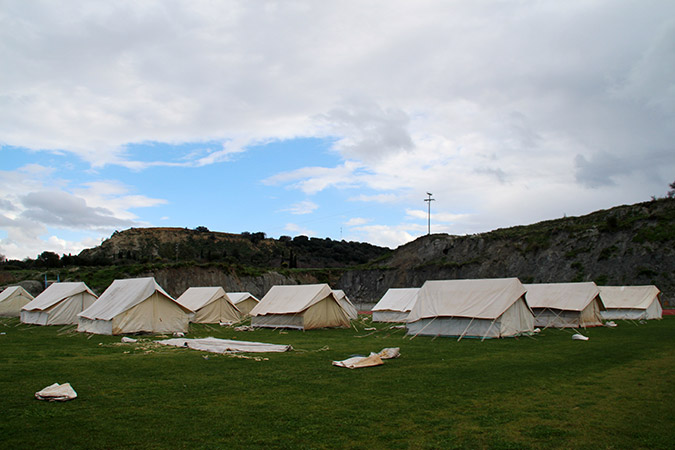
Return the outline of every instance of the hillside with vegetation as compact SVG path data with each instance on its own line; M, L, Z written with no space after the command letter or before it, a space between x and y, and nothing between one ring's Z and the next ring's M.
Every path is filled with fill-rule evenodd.
M374 303L391 287L419 287L428 279L519 277L524 283L547 282L594 281L600 285L627 285L654 284L662 290L664 304L675 304L675 198L665 198L637 204L620 206L578 217L568 217L467 236L436 234L421 237L394 250L362 243L303 237L271 239L260 233L231 234L210 231L202 226L194 230L179 228L135 228L115 233L100 245L73 256L44 252L36 260L4 262L0 267L0 286L21 283L34 293L40 293L45 276L50 280L82 280L100 294L115 278L153 276L173 295L179 295L190 286L223 286L230 291L246 290L260 297L275 284L328 282L335 288L344 290L356 303Z
M665 302L675 302L675 199L667 198L631 205L621 206L578 217L568 217L527 225L495 230L491 232L467 236L455 236L440 234L425 236L402 246L369 270L346 274L341 283L345 290L360 298L376 301L390 287L420 287L427 279L449 279L517 277L525 283L593 281L600 285L635 285L654 284L662 290Z

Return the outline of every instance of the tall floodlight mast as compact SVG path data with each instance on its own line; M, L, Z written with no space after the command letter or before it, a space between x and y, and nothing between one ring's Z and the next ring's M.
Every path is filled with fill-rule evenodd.
M428 198L423 200L428 203L428 235L430 235L430 206L432 201L434 201L436 200L432 198L432 195L434 194L427 192Z

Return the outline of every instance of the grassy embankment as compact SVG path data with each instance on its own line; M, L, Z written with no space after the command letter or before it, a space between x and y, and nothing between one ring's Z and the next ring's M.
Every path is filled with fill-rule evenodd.
M295 351L281 354L253 355L256 359L210 354L184 349L156 348L147 336L138 344L120 344L120 337L81 335L69 327L39 327L22 325L15 319L0 319L0 338L1 446L7 448L241 448L245 447L344 448L672 448L675 436L671 421L675 411L675 389L672 382L675 365L675 317L643 324L619 321L619 327L588 329L589 342L571 340L571 330L546 330L537 337L486 341L403 337L404 331L379 324L377 332L365 331L370 319L362 319L350 329L337 330L236 332L231 329L193 324L189 337L213 336L293 345ZM385 348L400 347L402 356L377 367L352 371L331 366L330 361ZM70 382L80 396L67 404L35 401L34 392L54 382Z

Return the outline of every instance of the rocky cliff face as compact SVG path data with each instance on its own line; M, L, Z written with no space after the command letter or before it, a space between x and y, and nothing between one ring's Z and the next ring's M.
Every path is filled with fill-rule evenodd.
M568 218L470 236L431 235L422 237L399 248L376 269L347 271L336 284L355 299L366 302L377 301L389 287L419 287L428 279L453 279L519 277L524 283L545 282L591 281L603 285L631 285L654 284L662 290L662 298L666 303L675 302L675 200L665 199L636 205L619 207L577 218Z

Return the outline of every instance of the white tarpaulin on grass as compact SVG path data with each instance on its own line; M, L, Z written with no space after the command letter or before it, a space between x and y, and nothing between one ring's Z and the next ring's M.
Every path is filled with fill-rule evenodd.
M210 337L199 339L192 339L178 338L156 341L161 344L166 345L180 347L186 347L191 349L215 353L237 353L241 352L246 353L285 352L292 350L292 346L246 341L231 340Z
M382 360L396 358L400 356L400 348L386 348L377 353L372 352L369 356L356 356L340 361L333 361L331 365L352 369L370 367L384 364Z
M77 393L75 391L71 386L70 383L61 384L55 383L35 393L35 398L40 400L53 401L66 401L71 400L77 397Z

